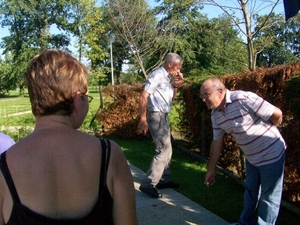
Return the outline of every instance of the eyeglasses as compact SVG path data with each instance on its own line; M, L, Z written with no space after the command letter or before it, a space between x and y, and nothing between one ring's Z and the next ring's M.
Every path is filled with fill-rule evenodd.
M93 97L85 94L81 93L82 96L86 96L88 98L88 102L91 103L93 99Z
M206 99L214 92L219 90L214 90L213 92L209 93L198 94L200 95L198 96L202 99Z
M88 95L86 95L88 99L88 102L91 103L93 99L93 97Z

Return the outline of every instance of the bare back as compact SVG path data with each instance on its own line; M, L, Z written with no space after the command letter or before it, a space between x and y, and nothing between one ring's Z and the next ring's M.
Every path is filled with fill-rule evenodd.
M88 214L94 206L98 198L101 161L101 145L99 139L72 129L72 131L59 128L36 131L7 151L7 163L19 196L21 203L36 213L52 218L58 219L73 218L71 219L81 218ZM125 158L121 150L117 144L111 141L111 153L107 175L107 186L113 200L113 216L114 224L131 225L137 224L133 183L131 174ZM2 200L2 208L3 222L7 222L10 217L12 211L13 201L10 193L1 173L0 174L0 192Z
M24 140L15 145L11 150L7 152L7 163L22 204L36 212L53 218L68 217L74 218L84 216L91 210L97 200L100 174L101 150L100 143L97 139L74 130L71 133L68 127L68 130L62 129L46 130L36 131ZM111 182L108 182L108 186L111 190ZM5 215L10 211L7 207ZM6 196L8 201L11 197Z

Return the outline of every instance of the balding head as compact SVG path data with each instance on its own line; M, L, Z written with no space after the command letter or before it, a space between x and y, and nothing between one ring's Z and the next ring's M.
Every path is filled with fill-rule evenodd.
M226 89L224 84L223 83L219 78L215 77L212 77L207 79L202 83L201 87L204 86L209 86L214 90L222 89Z
M215 77L213 77L206 79L202 84L200 90L200 97L206 104L209 110L210 109L223 109L225 104L225 98L226 90L225 86L220 79Z

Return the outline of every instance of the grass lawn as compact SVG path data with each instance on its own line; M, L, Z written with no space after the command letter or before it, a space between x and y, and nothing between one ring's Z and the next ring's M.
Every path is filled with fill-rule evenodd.
M236 183L231 179L217 172L216 184L208 188L203 183L206 170L206 164L201 163L177 149L174 149L172 161L172 175L174 181L180 183L180 188L176 189L181 193L217 215L231 223L236 222L243 207L243 187ZM8 97L0 98L0 130L11 135L17 141L32 131L26 127L34 127L34 118L30 112L30 103L28 97L17 97L16 93ZM113 139L121 146L128 161L144 171L147 171L149 165L154 153L154 143L150 140L145 140L141 141L135 140L127 140ZM90 90L90 95L95 98L90 105L90 110L85 120L81 130L88 132L88 127L93 116L96 112L100 104L98 90ZM300 216L294 214L282 208L276 225L292 225L299 224ZM171 124L176 128L177 115L175 111L170 118ZM12 131L10 127L21 126L16 131Z
M18 140L30 133L34 125L35 119L31 111L31 107L29 98L27 92L24 96L18 96L18 91L14 91L8 96L0 98L0 131L4 132L10 135L14 140ZM79 128L83 131L88 131L90 123L93 116L97 111L100 104L100 100L99 95L97 90L93 90L88 94L94 97L93 101L90 104L90 109L86 118L81 128Z

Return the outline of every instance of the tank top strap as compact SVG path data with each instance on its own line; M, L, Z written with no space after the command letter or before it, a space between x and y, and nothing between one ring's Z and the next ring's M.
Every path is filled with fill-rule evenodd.
M110 157L111 147L110 141L108 139L102 140L104 139L100 139L102 148L102 156L101 165L100 178L99 189L99 193L101 193L103 189L106 185L107 172L109 164Z
M6 158L6 151L0 155L0 164L1 170L6 182L12 197L14 203L20 203L20 200L16 189L12 178L7 165Z

